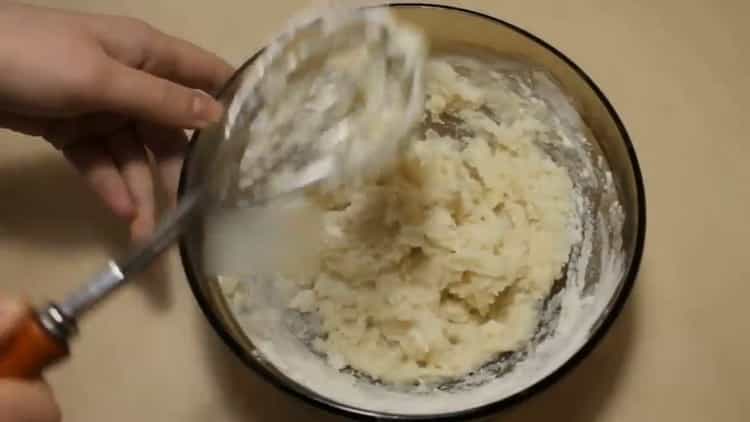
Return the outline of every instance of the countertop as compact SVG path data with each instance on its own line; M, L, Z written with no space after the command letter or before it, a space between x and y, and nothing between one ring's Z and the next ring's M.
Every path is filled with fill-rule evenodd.
M632 136L644 173L648 202L648 232L642 269L630 300L608 335L582 364L547 391L489 420L509 422L548 421L750 421L750 348L747 311L750 292L750 223L750 167L745 163L750 152L750 25L750 3L742 0L656 0L612 1L478 0L451 3L485 11L524 27L559 48L590 74L612 101ZM188 287L175 253L152 273L130 286L84 322L72 359L48 374L68 422L178 421L182 422L313 421L341 420L286 396L240 365L207 325ZM107 214L60 156L43 142L0 131L0 291L39 299L59 298L99 267L110 252L123 246L124 230ZM239 65L294 11L309 4L309 0L279 0L271 2L216 0L211 2L171 0L47 0L34 3L139 17L170 33L190 39Z

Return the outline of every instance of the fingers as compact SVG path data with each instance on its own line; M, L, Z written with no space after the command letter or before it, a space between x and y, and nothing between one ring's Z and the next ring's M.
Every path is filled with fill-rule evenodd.
M87 114L74 118L32 117L24 116L0 110L0 128L5 128L31 136L43 137L55 147L61 149L83 139L89 139L108 136L124 128L128 122L127 117L120 115L104 113L95 113Z
M41 381L32 381L34 382L16 380L2 379L0 382L0 415L3 421L46 422L59 422L61 418L60 410L55 401L49 386L45 383Z
M150 73L214 94L218 92L235 71L231 66L217 56L198 47L186 41L155 31L152 40L144 46L145 57L141 68Z
M125 116L108 113L93 113L84 115L71 119L51 119L47 125L45 133L42 136L56 147L62 149L80 140L91 139L110 136L123 128L128 124L128 120Z
M176 202L176 191L186 139L183 131L171 129L154 129L145 133L139 132L140 139L136 138L135 128L126 128L101 141L92 141L74 144L62 151L80 172L95 192L113 212L116 216L130 221L131 238L135 241L142 241L152 234L156 224L157 208L153 177L149 159L143 139L148 139L148 148L152 150L171 205Z
M156 209L152 174L147 154L143 145L136 141L135 134L132 130L119 132L109 140L109 147L130 194L131 200L135 208L135 215L130 226L131 236L134 241L143 241L153 232L156 218Z
M0 110L0 128L5 128L31 136L44 136L51 122L51 120L40 118L31 118Z
M146 145L153 154L159 174L159 179L167 199L168 207L174 207L177 202L177 194L180 175L185 152L187 147L187 136L183 130L161 127L154 125L143 124L138 127L138 133L139 137Z
M6 298L0 298L0 346L11 336L20 322L22 321L26 314L28 308L23 305L20 301Z
M114 162L106 145L95 141L78 143L63 150L65 156L80 172L92 188L103 200L116 216L125 219L131 219L135 214L135 207L130 197L130 193Z
M100 106L106 110L173 127L188 128L202 128L220 119L224 109L216 100L204 93L123 65L112 61L108 66L95 91L89 100L92 107Z
M186 41L163 33L143 22L136 19L119 17L89 19L88 25L110 56L126 65L138 68L158 76L193 88L200 89L213 94L224 85L234 72L232 66L214 54Z

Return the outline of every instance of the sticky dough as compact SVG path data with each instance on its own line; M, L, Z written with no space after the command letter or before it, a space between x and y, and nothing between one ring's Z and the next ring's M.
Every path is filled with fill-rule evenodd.
M537 325L540 306L567 261L571 245L568 225L573 211L572 184L565 170L553 163L534 142L532 128L542 125L529 113L522 113L510 124L499 124L490 116L513 104L517 97L503 86L502 75L492 72L494 83L476 81L459 73L460 67L447 60L433 59L428 63L426 122L438 127L452 117L454 130L423 130L413 141L395 169L366 185L310 194L324 212L325 235L319 274L298 281L302 288L289 305L298 311L317 314L321 322L321 334L313 344L335 367L349 367L390 384L429 382L464 375L505 352L520 349L529 341Z

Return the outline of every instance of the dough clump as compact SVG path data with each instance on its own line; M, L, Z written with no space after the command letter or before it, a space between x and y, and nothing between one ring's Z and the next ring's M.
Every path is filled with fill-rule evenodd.
M324 244L320 259L320 273L298 281L302 288L289 306L302 312L316 314L322 326L313 346L339 368L349 367L386 383L400 384L433 382L463 376L505 352L519 350L529 342L538 324L541 305L567 262L572 242L570 224L573 214L573 185L566 171L554 163L535 142L535 133L545 130L544 123L523 110L522 98L507 87L512 81L499 72L489 71L474 80L465 61L434 57L427 66L427 98L424 123L394 169L363 185L309 193L324 212ZM509 109L521 110L510 122L495 118Z

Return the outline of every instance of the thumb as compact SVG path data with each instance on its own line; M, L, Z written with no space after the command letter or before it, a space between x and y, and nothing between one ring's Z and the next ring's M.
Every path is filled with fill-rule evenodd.
M113 61L107 78L93 95L92 101L106 110L127 115L143 120L167 126L185 128L202 128L219 120L223 111L222 105L208 94L121 64Z
M18 325L22 320L25 315L27 308L19 301L6 298L0 297L0 345L8 339L13 333Z
M42 381L30 381L10 379L0 379L0 419L4 422L14 421L19 422L61 422L60 410L48 385Z

